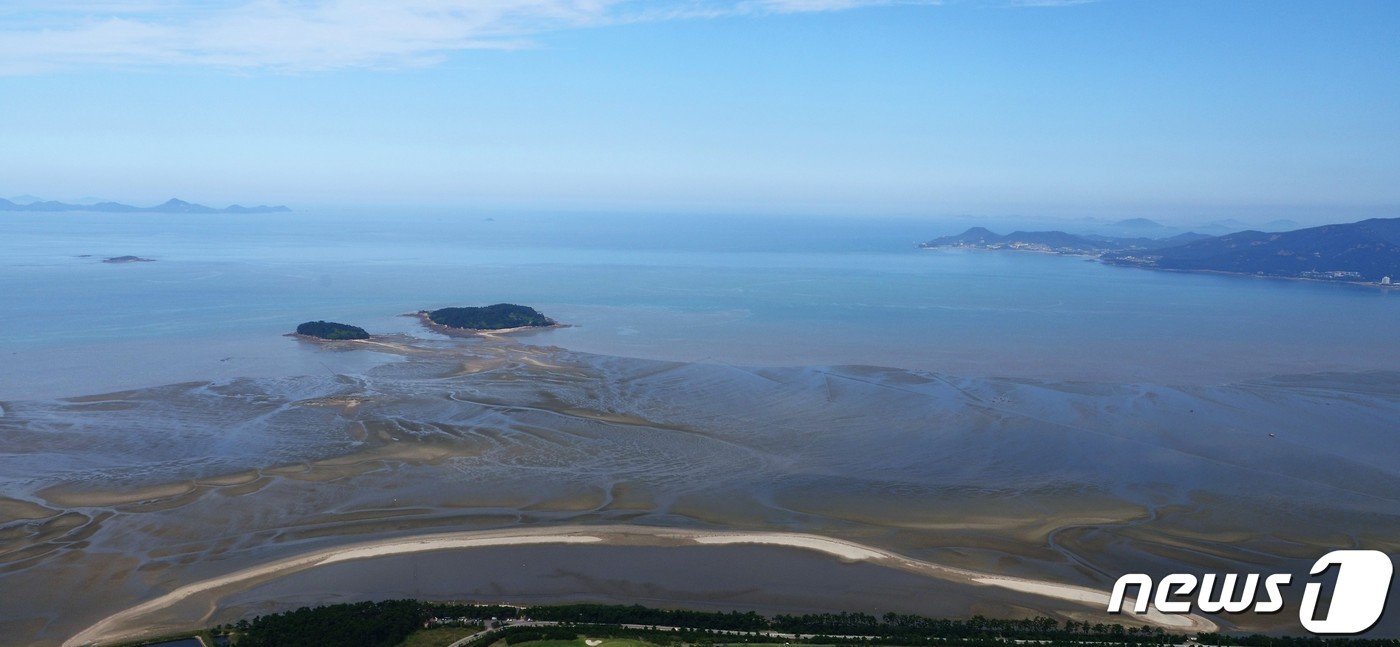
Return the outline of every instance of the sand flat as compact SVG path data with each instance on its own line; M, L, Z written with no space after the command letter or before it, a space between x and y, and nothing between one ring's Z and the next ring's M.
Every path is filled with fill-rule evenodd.
M964 378L866 367L758 368L605 357L491 341L404 339L403 359L356 374L193 383L122 392L120 409L96 411L61 400L8 402L0 442L16 453L0 485L12 499L40 502L69 519L98 518L79 533L21 533L22 520L6 528L7 548L21 561L0 572L0 586L34 591L29 597L0 599L0 626L44 626L22 644L53 645L118 610L144 603L141 595L337 546L468 529L638 525L706 536L742 528L739 535L701 540L632 535L621 546L677 545L739 550L746 545L800 549L855 563L924 570L994 608L1111 621L1099 606L1053 596L1043 583L1105 590L1121 572L1250 571L1265 563L1305 574L1309 560L1340 544L1389 549L1400 532L1400 468L1375 459L1399 451L1400 381L1366 378L1363 393L1335 375L1206 387L1094 384ZM107 571L101 587L80 584L89 566L121 557L144 565L139 572ZM1244 629L1284 627L1279 618L1229 617ZM862 600L852 595L829 610L862 610ZM464 364L490 362L490 371L461 373ZM584 594L606 583L579 584ZM1039 583L1031 595L1018 581Z
M929 574L969 578L974 582L1094 606L1107 605L1107 593L1049 582L984 575L905 558L896 554L844 540L804 534L703 531L631 526L577 526L447 533L376 541L320 550L185 585L156 598L114 614L81 631L63 643L63 647L75 647L132 640L150 636L157 629L142 624L144 618L198 594L257 582L329 564L413 553L504 546L521 546L545 544L626 544L658 539L678 544L715 545L754 544L788 547L825 553L849 561L884 560ZM1146 620L1169 628L1214 631L1216 624L1197 615L1170 616L1147 614Z

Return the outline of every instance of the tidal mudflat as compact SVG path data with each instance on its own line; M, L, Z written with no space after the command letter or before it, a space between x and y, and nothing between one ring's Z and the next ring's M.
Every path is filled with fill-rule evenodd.
M59 644L103 619L188 585L316 551L434 533L589 526L808 534L838 540L953 569L1105 590L1124 572L1305 570L1322 552L1342 546L1400 550L1400 468L1387 458L1400 453L1400 372L1299 374L1209 387L953 377L927 372L854 366L756 368L609 357L528 345L509 339L439 340L386 336L347 344L400 358L356 374L195 382L76 398L4 402L0 425L0 589L0 632L19 644ZM799 609L887 610L888 591L911 586L911 572L860 563L865 589L834 586L818 598L737 596L717 582L690 585L686 571L643 559L608 580L602 571L534 590L546 599L617 599L621 590L665 592L638 601ZM622 562L630 549L684 551L684 559L747 564L819 559L836 582L847 567L836 554L777 557L795 549L747 544L676 546L634 541L606 545L494 546L495 555L545 572L506 579L501 566L456 568L462 597L524 600L573 550L612 551L600 564ZM1103 617L1092 606L1011 589L925 575L927 612ZM256 590L278 591L267 599L293 604L337 599L329 590L258 579L196 604L175 605L158 618L161 627L193 627L257 607ZM401 566L365 568L353 592L424 590L451 598L442 573L422 575L429 565L476 558L422 553L387 557ZM1287 629L1297 614L1230 616L1211 619L1226 628Z

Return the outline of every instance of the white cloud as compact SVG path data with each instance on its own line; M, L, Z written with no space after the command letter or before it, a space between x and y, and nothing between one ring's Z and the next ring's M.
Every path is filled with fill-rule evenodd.
M298 71L359 67L397 67L429 63L457 49L519 47L525 37L547 30L585 26L609 20L612 2L605 0L403 0L391 3L362 0L251 0L235 3L147 3L146 8L114 7L109 2L64 2L60 8L0 14L0 72L21 73L86 66L201 65L232 68Z
M731 16L841 11L876 5L935 4L940 0L129 0L9 0L0 5L0 74L28 74L87 67L140 67L176 65L296 72L357 68L400 68L433 64L458 51L474 49L506 49L532 46L536 37L547 32L622 23ZM1068 0L1019 0L1033 4Z

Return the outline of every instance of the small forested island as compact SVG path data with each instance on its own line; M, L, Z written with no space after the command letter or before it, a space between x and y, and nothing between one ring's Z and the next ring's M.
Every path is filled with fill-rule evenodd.
M421 311L417 314L427 324L452 331L468 331L473 332L545 327L557 325L555 321L545 316L531 307L505 303L500 303L482 307L451 307L428 311Z
M312 321L300 324L295 331L297 335L326 340L355 340L366 339L371 336L362 328L356 326L334 322L320 321Z
M127 263L150 262L154 262L154 259L146 258L130 255L124 255L122 256L110 257L103 260L102 263L118 264Z

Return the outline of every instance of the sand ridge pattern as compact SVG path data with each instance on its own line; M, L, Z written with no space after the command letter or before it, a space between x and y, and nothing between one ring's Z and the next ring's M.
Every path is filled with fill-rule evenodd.
M6 402L1 424L0 587L34 593L0 600L0 632L50 646L118 611L221 574L350 544L439 533L594 524L810 534L977 573L1107 590L1118 573L1191 571L1256 572L1265 567L1301 573L1326 549L1355 546L1400 553L1400 468L1380 459L1400 452L1392 421L1400 418L1400 373L1301 375L1213 387L981 379L860 366L757 368L626 359L521 345L508 339L426 340L397 335L350 343L403 357L360 374L184 383L81 398ZM1080 613L999 587L968 582L986 613ZM1233 616L1212 620L1253 629L1289 628L1288 612L1271 617Z

